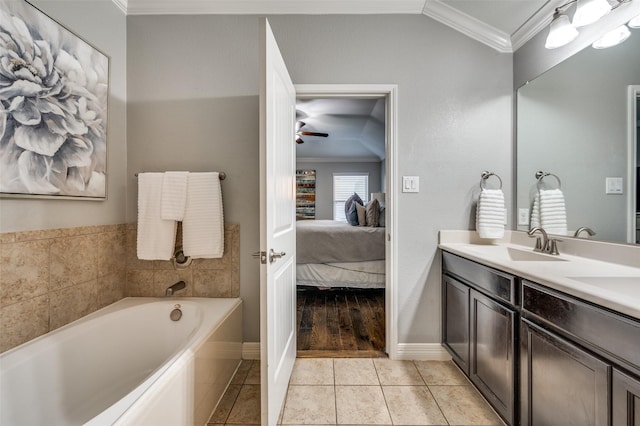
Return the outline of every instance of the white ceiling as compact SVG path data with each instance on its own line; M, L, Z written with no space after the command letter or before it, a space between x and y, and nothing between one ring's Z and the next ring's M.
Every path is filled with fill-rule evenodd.
M385 158L385 99L323 98L318 99L296 99L296 119L305 123L304 131L328 133L329 137L300 136L304 144L296 144L296 156L299 161L370 161L379 162Z
M258 15L281 14L424 14L469 36L501 52L512 52L516 50L550 22L554 8L565 2L561 0L111 0L126 13L132 15L176 14L253 14Z

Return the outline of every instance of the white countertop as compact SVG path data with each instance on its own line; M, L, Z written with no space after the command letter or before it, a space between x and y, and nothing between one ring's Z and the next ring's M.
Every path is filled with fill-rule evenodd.
M494 268L549 287L640 320L640 267L633 265L627 265L563 253L560 247L560 256L554 256L554 260L546 260L542 254L540 260L511 260L507 254L507 249L513 249L512 253L521 254L526 257L529 252L533 252L533 240L522 240L521 235L514 238L509 237L499 241L480 242L472 236L464 238L462 232L473 232L471 231L441 231L439 247L443 250L456 254ZM634 257L633 246L621 246L627 253L621 253L621 257L628 256ZM586 244L597 244L599 243L587 240ZM638 262L640 262L640 246L638 248ZM527 241L529 245L520 244ZM613 248L600 248L604 250Z

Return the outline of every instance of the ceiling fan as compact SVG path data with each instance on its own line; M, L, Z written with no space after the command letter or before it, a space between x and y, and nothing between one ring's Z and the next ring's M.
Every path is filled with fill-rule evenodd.
M300 130L306 125L306 123L301 121L297 121L296 123L295 132L296 137L295 141L297 144L301 144L305 142L304 141L301 137L302 136L311 136L324 137L328 137L328 133L310 132Z

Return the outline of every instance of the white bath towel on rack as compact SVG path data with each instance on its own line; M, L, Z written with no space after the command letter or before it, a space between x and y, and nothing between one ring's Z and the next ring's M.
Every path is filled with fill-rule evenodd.
M137 240L137 258L145 260L170 260L173 255L177 224L174 220L166 220L161 218L161 205L163 173L140 173L138 176L138 217Z
M184 171L170 171L163 174L161 205L161 218L169 220L182 221L184 217L184 213L186 205L186 196L188 172Z
M207 172L205 173L189 173L188 179L186 204L183 222L183 250L185 255L194 258L219 258L223 256L224 250L224 223L222 197L219 176L219 172Z
M531 215L530 227L542 227L548 234L567 235L567 224L565 200L561 189L541 189L535 194Z
M476 212L476 229L481 239L482 238L495 239L504 237L505 219L505 210L504 195L501 189L490 189L482 188L479 197Z

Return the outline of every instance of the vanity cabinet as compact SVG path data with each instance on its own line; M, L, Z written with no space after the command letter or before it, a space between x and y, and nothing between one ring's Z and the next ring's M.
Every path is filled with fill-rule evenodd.
M521 425L546 424L640 426L640 382L635 376L640 370L640 321L636 320L565 294L528 281L522 281L521 364Z
M476 386L492 405L510 424L514 424L514 407L515 385L514 381L515 361L515 335L517 324L517 312L502 304L497 302L475 290L470 290L470 354L469 377Z
M612 426L640 426L640 379L637 379L614 368L612 382Z
M535 425L595 426L608 426L608 408L609 392L608 381L610 366L601 360L562 338L541 328L526 320L521 321L521 422L522 426Z
M515 424L515 404L518 390L515 384L515 347L518 316L515 305L516 297L515 277L444 251L443 256L443 343L456 363L465 373L506 422L511 425Z
M443 342L445 346L458 366L468 375L469 373L469 298L470 288L459 281L448 276L444 276L443 281L443 298L444 302L443 311Z

